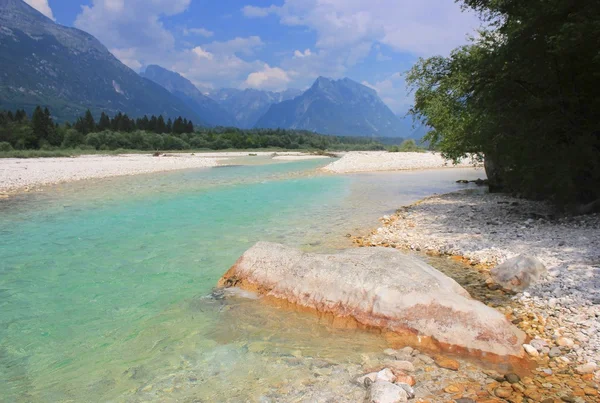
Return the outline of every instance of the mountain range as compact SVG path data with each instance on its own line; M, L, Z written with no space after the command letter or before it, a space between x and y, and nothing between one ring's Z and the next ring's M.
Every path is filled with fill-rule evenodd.
M184 102L207 124L213 126L238 126L237 120L224 108L214 100L205 95L195 86L190 81L179 74L156 65L149 65L141 75L146 78L162 86Z
M323 77L319 77L311 87L301 95L293 99L272 105L265 115L260 118L255 126L263 128L286 128L308 130L326 134L348 135L353 136L399 137L402 125L400 120L383 102L374 90L347 78L339 80L334 80Z
M111 115L122 112L134 117L146 114L161 115L174 118L180 116L190 119L195 123L203 123L194 111L181 100L159 85L142 77L119 61L97 39L83 31L57 24L21 0L0 0L0 108L7 109L23 108L29 112L37 105L49 106L58 121L73 120L83 115L88 108L97 116L103 111Z
M292 89L281 92L226 88L203 93L191 81L177 73L156 65L147 66L145 72L138 74L118 60L97 39L83 31L57 24L21 0L0 0L0 109L24 109L30 113L37 105L48 106L57 121L73 121L89 108L96 117L102 112L112 115L122 112L134 117L145 115L160 115L173 118L182 116L204 126L234 126L242 128L274 128L308 130L324 134L378 137L408 137L413 133L421 134L392 112L372 89L347 78L335 80L320 76L307 91Z
M250 128L255 126L259 120L269 109L273 105L293 98L303 93L301 90L291 89L281 92L264 91L253 89L248 89L242 90L230 88L225 88L207 94L223 107L234 115L238 123L238 126L242 128Z

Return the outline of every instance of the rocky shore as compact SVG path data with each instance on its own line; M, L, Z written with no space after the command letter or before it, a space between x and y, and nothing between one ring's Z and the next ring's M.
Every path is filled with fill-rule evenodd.
M363 151L365 152L352 151L344 154L339 160L335 161L323 168L324 171L334 173L344 173L367 172L386 171L407 170L430 169L465 167L473 167L474 163L470 159L466 159L456 166L450 161L444 159L439 153L431 152L398 152L394 153L385 151Z
M600 215L570 217L561 215L547 204L477 191L463 191L428 198L416 204L402 208L394 215L382 217L383 226L365 237L355 239L357 246L384 246L450 258L465 263L465 270L477 271L487 278L488 292L508 296L501 305L491 299L487 303L505 314L511 321L528 334L530 339L524 347L535 364L532 376L517 384L502 378L489 396L512 402L532 401L555 402L600 402L598 391L600 354ZM490 269L510 258L521 254L535 256L547 267L548 273L541 281L516 294L504 292L490 277Z

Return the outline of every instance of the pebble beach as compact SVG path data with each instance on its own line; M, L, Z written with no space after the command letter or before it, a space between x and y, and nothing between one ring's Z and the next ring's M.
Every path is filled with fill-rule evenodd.
M468 167L473 167L475 164L469 159L464 159L461 163L456 165L442 157L441 154L433 152L398 152L394 153L385 151L352 151L344 154L340 159L335 161L323 168L323 171L340 174L345 173L388 171L430 169Z
M476 271L486 278L489 293L510 297L499 303L492 298L485 302L501 311L529 336L530 341L523 347L535 364L534 375L520 387L500 382L497 386L499 390L492 390L489 397L500 397L512 402L523 401L564 402L599 402L598 385L600 378L600 282L600 215L576 216L563 216L546 203L523 200L500 194L490 194L481 190L467 190L458 192L433 196L413 205L400 208L395 214L382 217L383 226L364 237L355 238L355 242L359 247L386 246L428 255L440 256L464 263L466 270ZM523 292L512 294L497 288L489 277L489 269L510 258L522 254L536 256L548 269L547 276Z

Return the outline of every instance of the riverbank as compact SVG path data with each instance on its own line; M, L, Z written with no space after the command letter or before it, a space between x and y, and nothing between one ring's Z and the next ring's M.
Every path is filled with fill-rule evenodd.
M430 152L399 152L395 153L384 151L352 151L344 154L339 160L335 161L323 168L323 171L334 173L346 173L367 172L388 171L411 170L468 167L472 167L476 165L469 159L464 159L461 163L456 165L442 157L440 153Z
M513 198L509 196L470 190L430 197L382 218L383 226L365 237L354 240L360 246L385 246L435 255L450 256L480 270L486 276L490 268L509 258L523 253L537 257L548 267L549 275L541 282L531 287L525 292L512 296L509 304L492 304L507 315L534 340L530 343L540 348L534 355L538 365L537 373L548 378L543 384L557 394L579 396L586 401L597 401L598 395L597 384L600 379L600 256L600 215L573 217L562 217L547 204ZM556 372L572 376L572 380L552 378ZM568 368L557 371L561 364L566 364ZM490 290L495 289L490 282Z
M151 154L91 155L83 155L75 157L55 158L31 158L27 159L11 158L0 159L0 194L27 191L54 184L81 180L133 175L196 168L207 168L227 164L228 159L251 156L264 157L272 157L274 152L258 152L254 153L229 151L227 152L190 153L167 153L156 157ZM292 161L327 157L296 152L280 152L273 158Z

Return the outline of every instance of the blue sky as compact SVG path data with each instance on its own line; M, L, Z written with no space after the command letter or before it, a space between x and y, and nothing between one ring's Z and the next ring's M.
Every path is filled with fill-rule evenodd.
M335 78L347 77L374 88L395 113L404 113L411 103L411 96L407 93L402 75L418 58L447 53L454 47L467 43L467 38L480 24L473 14L463 13L454 0L143 0L25 0L60 24L80 28L96 36L120 60L136 71L141 71L149 64L157 64L180 73L204 91L224 87L282 90L288 88L306 89L319 75Z

